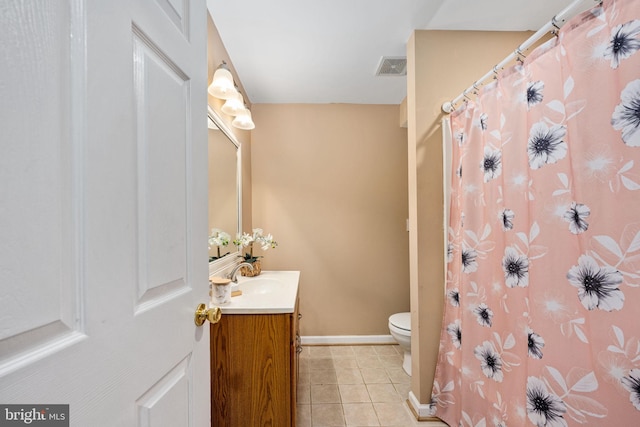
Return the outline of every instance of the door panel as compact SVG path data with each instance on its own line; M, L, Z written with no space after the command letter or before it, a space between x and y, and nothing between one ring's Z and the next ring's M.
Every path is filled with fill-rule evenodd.
M50 2L35 11L29 8L9 8L6 17L8 25L1 29L4 58L11 54L11 60L3 60L0 66L4 84L0 85L2 103L3 139L0 160L0 215L3 225L0 229L0 280L3 288L0 303L0 375L9 373L76 342L82 338L82 318L84 311L80 294L78 242L81 232L78 197L79 166L75 155L81 142L75 137L74 130L81 126L81 118L72 116L72 105L80 96L78 85L73 82L74 64L59 58L69 58L72 47L68 39L69 28L78 26L64 2ZM29 20L30 26L19 25Z
M193 404L189 396L193 372L190 357L182 361L155 384L137 400L138 422L140 427L151 427L159 425L174 426L185 426L189 425L190 406Z
M187 291L187 264L189 241L188 231L191 226L187 214L188 198L187 188L188 176L187 161L190 150L190 134L187 124L191 122L189 103L190 88L188 76L175 64L146 36L134 26L133 37L133 50L135 105L136 114L135 118L137 157L138 210L137 214L138 234L138 309L162 302L172 295Z
M166 14L171 21L184 35L187 40L189 40L189 0L156 0L159 6Z

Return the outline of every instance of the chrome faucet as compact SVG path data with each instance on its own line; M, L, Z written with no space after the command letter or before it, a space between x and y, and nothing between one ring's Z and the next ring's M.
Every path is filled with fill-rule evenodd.
M249 267L250 270L253 271L253 265L247 262L242 262L238 264L237 264L226 277L232 281L233 283L237 283L237 273L241 267L245 267L243 266Z

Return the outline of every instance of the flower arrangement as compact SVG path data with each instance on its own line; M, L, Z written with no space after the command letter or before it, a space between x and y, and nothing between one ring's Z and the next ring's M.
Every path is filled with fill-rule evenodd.
M213 256L209 257L209 262L213 261L222 257L229 254L228 252L221 256L221 247L227 247L232 239L229 234L217 228L213 228L209 237L208 243L209 245L209 251L213 246L217 247L217 256Z
M238 235L233 242L234 245L243 248L247 247L249 251L244 254L246 255L241 255L244 259L245 262L253 263L258 260L261 256L254 256L253 251L254 243L260 245L261 249L265 251L272 248L276 248L278 244L273 238L271 234L264 235L262 228L256 228L252 230L252 234L244 233L242 235Z

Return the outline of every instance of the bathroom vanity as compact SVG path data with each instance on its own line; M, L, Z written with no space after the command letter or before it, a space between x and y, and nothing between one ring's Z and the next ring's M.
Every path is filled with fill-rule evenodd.
M231 302L221 307L222 316L219 322L210 326L211 344L211 425L216 427L295 426L296 416L296 392L298 365L298 356L300 351L298 295L299 271L267 271L256 277L239 279L240 296L232 297Z

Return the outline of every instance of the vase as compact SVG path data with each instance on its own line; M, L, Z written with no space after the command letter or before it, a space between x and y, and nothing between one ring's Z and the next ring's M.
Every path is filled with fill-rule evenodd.
M211 303L215 305L223 305L229 303L231 299L231 287L232 283L230 279L222 278L218 277L214 277L210 279L210 289Z
M254 277L259 275L261 271L261 260L257 260L251 263L249 263L253 266L253 270L250 270L248 267L244 266L240 268L240 272L242 276L250 277Z

